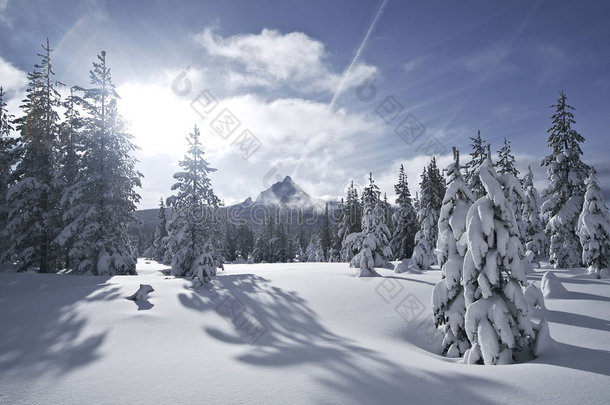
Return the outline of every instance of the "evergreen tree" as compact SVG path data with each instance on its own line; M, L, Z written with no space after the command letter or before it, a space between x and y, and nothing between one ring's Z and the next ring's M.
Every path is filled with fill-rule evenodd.
M578 220L578 233L583 250L582 259L583 263L588 266L590 274L595 274L599 279L602 275L602 269L607 269L610 265L610 215L604 201L596 176L595 170L591 169L590 174L587 180L587 190L585 195L583 207Z
M75 94L75 89L73 86L70 90L70 94L63 103L64 113L64 121L60 124L59 139L59 156L58 160L59 164L58 173L56 184L59 190L65 191L75 186L78 182L79 164L79 153L83 152L82 144L80 140L83 123L83 119L78 109L83 106L83 99ZM65 240L62 246L62 254L65 268L71 268L70 253L76 234L71 237ZM70 210L70 202L60 198L60 208L62 212ZM62 215L61 222L61 228L63 229L69 225L70 221Z
M389 261L393 255L389 245L391 236L390 232L386 224L386 215L378 186L375 184L371 173L369 177L369 185L364 189L363 194L364 209L362 217L362 232L363 238L360 251L358 258L360 265L360 277L378 276L373 267L383 267L392 269L393 267Z
M549 251L551 264L558 268L568 268L580 265L582 250L576 231L578 216L582 208L586 189L584 181L590 168L579 159L582 154L580 145L585 139L571 127L575 122L572 111L574 108L566 103L566 94L561 91L557 104L550 106L556 110L552 116L552 127L547 130L549 134L547 142L552 152L542 160L541 165L546 166L549 184L543 195L550 198L541 206L549 219L546 229L550 242Z
M316 234L317 235L313 235L305 251L305 253L308 262L324 262L325 260L324 252L321 243L320 236Z
M515 166L515 158L511 151L510 141L504 138L504 143L500 150L498 150L498 159L495 165L498 174L502 175L506 173L510 173L518 178L519 172Z
M64 191L61 204L67 207L63 217L69 223L56 240L63 246L70 240L74 240L69 253L72 266L79 273L90 272L97 275L134 274L136 262L135 253L129 234L129 227L134 221L133 214L140 197L134 189L141 186L141 174L135 170L136 160L133 154L137 148L132 142L133 136L126 132L126 124L118 111L117 104L119 97L115 90L110 70L106 63L106 52L102 51L90 72L90 87L83 90L83 107L87 114L83 122L79 171L76 183Z
M341 245L340 260L346 262L350 262L359 251L361 247L356 241L363 239L359 237L362 230L361 226L362 220L362 205L358 197L358 193L352 181L347 191L347 197L345 201L343 219L339 226L339 234L342 240Z
M268 262L270 257L270 248L269 244L270 238L268 235L268 226L262 226L259 230L256 236L253 248L252 256L253 262L257 263Z
M413 200L413 206L416 213L419 212L420 208L420 203L419 192L416 192L416 195L414 199Z
M444 334L443 345L443 353L449 357L461 357L470 346L464 327L464 319L466 310L462 282L464 257L467 249L466 230L466 217L469 209L472 205L474 197L462 178L459 160L459 153L454 146L453 151L454 161L446 170L448 185L444 198L438 223L438 238L436 248L436 252L442 272L442 279L436 284L433 294L433 308L435 325L441 328Z
M438 235L438 231L437 224L446 188L445 183L433 157L427 168L424 168L420 185L421 194L420 201L420 209L417 215L419 225L419 229L415 236L415 245L412 257L415 265L420 269L424 270L429 269L431 265L436 264L436 258L434 251Z
M463 283L465 290L466 313L464 326L472 347L464 355L464 363L495 364L507 364L519 359L531 347L535 334L529 316L529 307L524 297L522 288L527 284L524 267L520 257L521 244L514 214L509 202L506 198L489 153L486 161L477 171L487 194L479 199L469 209L466 220L467 250L463 267Z
M6 200L7 192L9 188L12 184L11 179L12 167L16 161L17 154L15 148L17 144L16 139L10 136L13 130L13 123L14 117L8 113L4 90L0 85L0 252L6 252L8 248L9 236L5 234L8 216L8 208ZM0 262L4 254L0 253Z
M59 231L58 192L56 185L59 121L57 109L60 105L60 96L56 89L58 84L55 80L51 57L52 50L47 39L46 45L42 46L44 52L39 55L42 61L34 66L34 71L28 74L29 83L26 92L26 98L22 107L25 115L18 120L18 129L21 135L20 141L22 145L23 155L15 170L17 182L11 186L6 196L9 208L7 230L11 236L8 254L18 261L20 271L32 267L38 267L40 272L56 272L57 247L53 242Z
M159 208L157 225L155 229L151 252L151 258L159 262L162 262L165 256L168 240L167 224L165 204L161 197Z
M222 268L222 256L219 248L214 241L218 234L217 218L220 201L213 191L209 177L209 173L216 171L207 161L204 156L204 148L200 141L200 132L196 125L187 138L189 146L186 154L180 164L182 170L174 174L176 181L171 190L176 192L167 199L167 205L172 211L171 219L168 224L168 248L172 253L172 274L176 276L198 277L200 282L207 282L216 272L216 268ZM207 261L210 257L212 261L210 265Z
M518 178L519 172L515 166L515 158L511 151L510 143L505 137L503 147L498 151L498 161L494 164L503 185L505 194L510 203L514 213L519 214L515 216L517 223L521 240L524 244L526 236L526 225L524 220L520 214L523 210L523 198L524 200L522 185Z
M533 184L533 173L528 165L528 172L523 179L523 193L524 195L522 213L522 217L525 224L525 246L527 250L531 252L533 261L539 261L545 255L546 239L544 232L544 228L540 214L539 193Z
M254 244L254 237L253 233L247 224L240 224L237 228L238 241L237 244L237 257L241 256L245 261L249 258L252 252Z
M471 159L466 165L466 174L465 179L467 184L470 188L476 198L479 198L485 194L485 191L481 182L476 173L477 169L485 162L486 156L486 143L481 137L479 129L476 137L472 137L468 138L472 141L471 147L473 151L470 153Z
M398 206L392 217L394 228L391 244L392 251L394 254L394 258L399 260L410 257L413 253L415 233L418 224L417 223L416 213L412 204L407 178L403 165L400 166L398 182L394 187L397 197L396 202Z
M319 232L321 248L322 248L324 256L327 260L329 257L329 253L332 248L332 243L331 224L329 214L329 206L327 202L325 206L325 211L321 227Z
M295 247L298 252L304 251L307 242L306 239L306 235L304 226L303 209L302 207L298 207L297 216L297 226L296 245ZM300 254L299 252L299 256L301 256Z

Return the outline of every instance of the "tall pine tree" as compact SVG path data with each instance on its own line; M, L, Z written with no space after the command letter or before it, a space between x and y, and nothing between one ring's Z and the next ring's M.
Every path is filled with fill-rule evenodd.
M188 150L180 164L182 170L174 174L176 182L171 189L176 193L167 199L167 206L172 209L171 219L168 225L168 248L171 252L172 258L172 274L176 276L183 276L198 277L200 282L207 282L215 273L217 268L222 266L221 255L214 245L214 240L216 236L216 220L217 210L220 201L212 189L209 173L217 170L210 166L204 156L205 152L200 140L200 132L196 125L187 139L189 146ZM212 268L207 261L209 256L212 260ZM208 249L204 252L205 245Z
M67 207L64 218L69 222L58 238L58 242L64 245L70 240L74 240L69 253L72 266L79 273L90 272L97 275L135 274L136 260L129 234L129 227L134 222L133 214L140 197L134 189L141 186L141 174L135 170L136 160L133 154L137 147L132 142L132 136L126 132L126 125L118 111L117 103L119 96L116 92L106 60L106 52L102 51L90 72L90 87L83 90L83 105L86 115L83 119L82 144L78 177L76 183L65 190L62 199Z
M415 243L414 239L417 226L417 222L416 213L413 206L407 180L407 176L404 171L404 167L401 163L398 179L398 183L394 187L397 197L396 202L398 206L392 217L394 228L391 244L392 251L395 259L399 260L411 257Z
M6 199L7 192L12 183L11 180L12 167L16 161L17 153L15 149L17 142L16 138L12 138L11 134L14 129L13 124L14 117L8 112L4 89L0 85L0 253L0 262L8 248L9 236L5 233L7 224L8 212L8 207Z
M7 232L11 235L9 253L18 264L20 270L25 270L31 267L38 267L40 272L54 272L58 269L56 261L58 250L53 241L59 232L58 191L56 186L59 120L57 110L60 105L60 96L56 89L58 84L55 80L51 56L52 50L47 39L46 45L42 45L43 53L38 55L41 59L40 63L35 65L33 72L28 74L29 83L26 92L26 98L22 107L25 115L17 121L23 155L15 170L17 182L11 186L7 194L7 200L9 207Z
M163 262L167 248L168 239L167 224L166 211L164 202L162 198L160 200L157 225L155 229L151 252L151 258L159 262Z
M412 257L414 263L419 269L424 270L429 269L431 265L436 264L437 260L434 251L438 234L438 229L437 224L443 199L446 189L445 182L436 164L434 156L428 166L424 170L422 174L420 186L420 208L417 214L417 218L419 225L419 229L415 236L415 245Z
M566 103L566 94L562 91L556 104L551 106L555 110L552 116L552 127L547 130L548 134L547 143L551 149L551 153L541 161L541 165L546 166L549 184L543 195L549 197L542 207L549 219L546 229L550 243L549 249L550 261L556 268L562 268L579 266L581 262L582 250L576 231L578 216L581 211L586 190L584 182L589 170L588 166L581 161L582 151L580 145L585 140L578 132L571 127L575 122L573 112L574 108Z

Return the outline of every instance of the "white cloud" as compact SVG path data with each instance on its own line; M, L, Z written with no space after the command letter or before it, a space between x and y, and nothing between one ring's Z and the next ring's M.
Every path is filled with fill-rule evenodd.
M313 195L338 195L337 179L347 179L350 173L336 164L336 153L353 151L355 140L359 138L373 139L379 135L374 124L362 114L351 114L342 109L332 110L325 103L299 98L280 98L271 100L252 94L224 98L218 97L219 103L207 120L202 118L191 108L191 102L198 94L199 85L193 85L189 95L177 95L170 89L173 73L155 83L144 84L128 83L119 86L117 90L121 96L121 112L128 122L136 144L142 148L137 155L141 162L139 167L145 175L144 183L146 187L142 207L155 207L160 195L168 195L174 172L186 149L186 143L184 139L196 123L200 128L208 159L219 170L212 177L215 190L229 203L244 199L248 196L256 197L259 192L277 180L275 175L264 178L278 164L277 176L292 175L299 162L303 162L294 179ZM229 109L242 124L229 138L224 139L214 132L210 123L223 108ZM242 151L232 143L244 129L248 129L261 141L261 147L248 159L244 161Z
M14 92L19 91L23 89L27 83L27 74L15 67L7 61L0 57L0 76L1 80L0 85L8 92Z
M306 93L316 92L333 93L337 88L342 78L341 74L334 71L327 62L328 56L324 44L300 32L292 32L284 34L276 30L265 29L259 34L246 34L224 37L216 34L212 28L207 28L195 37L195 41L205 49L209 55L230 62L230 67L224 64L218 73L223 75L227 84L233 88L249 88L256 87L271 88L287 87ZM377 71L375 67L361 63L349 72L343 88L354 86Z

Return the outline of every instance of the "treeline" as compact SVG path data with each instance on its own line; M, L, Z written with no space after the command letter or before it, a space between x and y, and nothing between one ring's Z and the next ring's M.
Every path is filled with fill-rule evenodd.
M329 211L328 205L316 230L304 227L301 210L294 224L292 209L287 215L276 207L266 207L264 218L257 218L258 226L251 226L241 218L227 218L221 205L218 211L220 225L216 237L221 261L258 263L263 262L324 262L343 261L359 268L364 255L369 255L373 267L393 268L391 260L405 260L396 271L412 269L424 270L439 264L438 246L441 224L447 214L442 211L451 185L451 175L460 174L474 201L484 196L487 190L478 173L488 160L491 148L478 131L472 138L468 158L452 169L445 169L445 179L434 157L423 170L419 184L420 192L412 197L404 167L400 167L394 189L397 197L393 208L383 195L370 174L368 186L360 194L352 182L335 210ZM583 248L591 238L603 241L603 237L589 237L582 239L577 220L583 209L588 177L592 187L597 188L592 169L580 160L582 151L579 145L585 139L573 129L573 108L567 104L563 91L554 108L548 142L552 152L540 162L547 167L549 186L542 192L547 201L541 206L541 196L535 187L531 167L523 176L517 169L510 142L505 139L497 151L493 168L501 178L522 245L524 258L533 265L547 257L555 267L573 267L592 264L590 248ZM152 247L145 256L170 263L164 250L166 234L164 212L162 208ZM601 242L598 248L594 241L595 251L606 252L607 243ZM608 265L596 252L599 270ZM463 207L458 207L465 219L466 214ZM603 209L596 210L604 215Z
M20 116L16 118L8 113L4 92L0 86L0 198L1 261L14 264L22 271L33 268L43 272L55 272L62 270L94 274L135 274L136 255L127 230L133 220L133 213L140 198L134 189L141 186L141 174L135 170L136 160L133 155L135 147L117 107L118 95L115 90L105 51L100 52L89 73L90 80L87 86L67 86L54 78L52 50L47 39L39 56L40 60L29 74L25 98L22 103Z

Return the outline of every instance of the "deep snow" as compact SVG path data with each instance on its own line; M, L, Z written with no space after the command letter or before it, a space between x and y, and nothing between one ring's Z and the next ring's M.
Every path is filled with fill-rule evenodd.
M261 403L270 404L333 403L546 403L563 404L610 403L610 280L595 280L582 269L568 270L541 269L527 276L538 284L545 270L555 273L569 292L559 298L546 298L549 326L555 345L538 359L524 364L501 366L464 365L436 354L440 347L440 335L433 332L431 306L432 287L440 278L440 271L396 274L392 270L376 269L384 278L359 278L345 263L231 264L212 281L213 286L194 289L191 281L162 274L162 264L138 262L138 276L97 277L24 273L0 273L0 404L134 404ZM156 290L143 302L125 300L143 284L149 284Z

